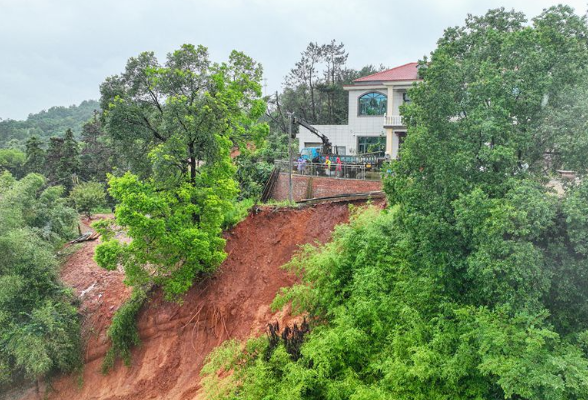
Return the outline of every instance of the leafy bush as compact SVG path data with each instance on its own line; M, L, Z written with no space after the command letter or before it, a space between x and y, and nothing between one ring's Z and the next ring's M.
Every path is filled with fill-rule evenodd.
M94 258L97 264L110 271L116 270L119 263L121 252L121 244L115 239L109 239L111 240L104 241L96 248Z
M235 158L235 163L237 167L236 178L239 184L240 190L239 199L259 199L262 193L264 186L268 179L273 169L273 165L267 162L263 157L265 153L259 150L252 152L244 150L242 154Z
M223 230L227 230L235 226L240 222L244 220L249 214L249 210L255 205L255 200L250 198L251 199L245 199L235 203L233 209L225 213L224 220L222 226Z
M70 193L70 198L78 212L83 213L89 218L90 218L92 211L100 207L104 207L106 204L106 194L103 185L97 182L85 182L75 186Z
M138 313L147 299L147 294L145 289L135 287L130 298L117 310L112 320L111 326L109 328L107 334L111 342L111 346L106 355L102 367L102 372L107 373L113 366L117 358L122 358L126 365L130 365L131 347L138 345L140 342L136 319Z
M59 245L65 240L72 238L76 234L77 214L74 210L67 206L67 201L63 197L63 188L59 186L46 187L46 180L42 175L30 174L18 181L11 178L6 172L1 180L6 183L0 185L0 226L7 230L20 228L26 226L33 230L44 239L55 245Z
M58 196L63 192L61 188L44 188L45 180L41 175L30 175L18 181L3 174L0 186L0 224L3 228L0 234L0 383L8 383L14 379L23 377L35 379L56 371L70 371L81 366L80 326L72 292L60 283L57 270L58 266L54 253L57 246L74 234L76 215L75 211L65 206L65 199Z

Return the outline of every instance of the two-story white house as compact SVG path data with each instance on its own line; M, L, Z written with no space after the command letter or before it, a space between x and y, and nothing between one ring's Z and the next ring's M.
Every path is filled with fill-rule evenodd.
M402 125L399 109L400 104L409 101L406 92L415 82L419 81L417 63L413 62L357 79L352 84L344 87L349 93L348 120L348 125L313 125L321 133L327 136L339 154L354 155L377 152L381 155L387 154L392 158L397 158L399 148L406 134L406 127ZM320 139L305 128L300 125L298 138L300 150L305 147L317 147L321 145Z

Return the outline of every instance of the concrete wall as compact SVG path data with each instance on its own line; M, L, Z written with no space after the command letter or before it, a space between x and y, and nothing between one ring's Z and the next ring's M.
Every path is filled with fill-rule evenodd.
M382 190L382 183L379 181L339 179L324 177L316 177L296 175L292 175L293 189L293 199L297 201L311 197L324 197L341 194L356 193L361 193ZM288 200L288 173L280 173L272 194L272 198L279 201Z

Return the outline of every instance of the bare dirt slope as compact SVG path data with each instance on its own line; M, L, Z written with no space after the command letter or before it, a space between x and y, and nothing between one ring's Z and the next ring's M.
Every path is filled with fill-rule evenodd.
M129 290L123 286L121 273L101 270L92 260L95 243L86 243L83 249L70 258L63 270L63 279L76 289L82 300L82 310L85 316L84 332L88 338L82 387L76 377L66 376L53 382L53 391L49 393L49 399L198 399L200 370L206 357L212 349L228 338L242 339L262 333L270 320L288 321L287 310L274 314L270 311L270 305L280 287L293 285L295 278L278 267L288 262L300 244L328 241L335 225L349 220L348 203L330 203L299 209L279 209L265 208L258 213L250 216L227 234L227 258L214 276L194 286L187 294L182 305L164 301L160 293L155 293L148 305L141 312L138 319L142 345L133 352L131 368L118 363L107 376L101 375L100 368L107 346L105 333L113 313L129 295ZM26 398L38 398L38 394L31 390Z

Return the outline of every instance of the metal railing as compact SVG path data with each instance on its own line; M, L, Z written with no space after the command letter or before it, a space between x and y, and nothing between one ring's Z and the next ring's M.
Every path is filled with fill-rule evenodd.
M346 179L360 179L364 180L370 178L366 172L366 166L361 164L342 164L338 165L333 162L329 168L325 163L299 163L296 159L292 163L293 167L291 172L296 175L317 176ZM274 165L284 172L288 172L289 168L289 164L288 160L275 160Z

